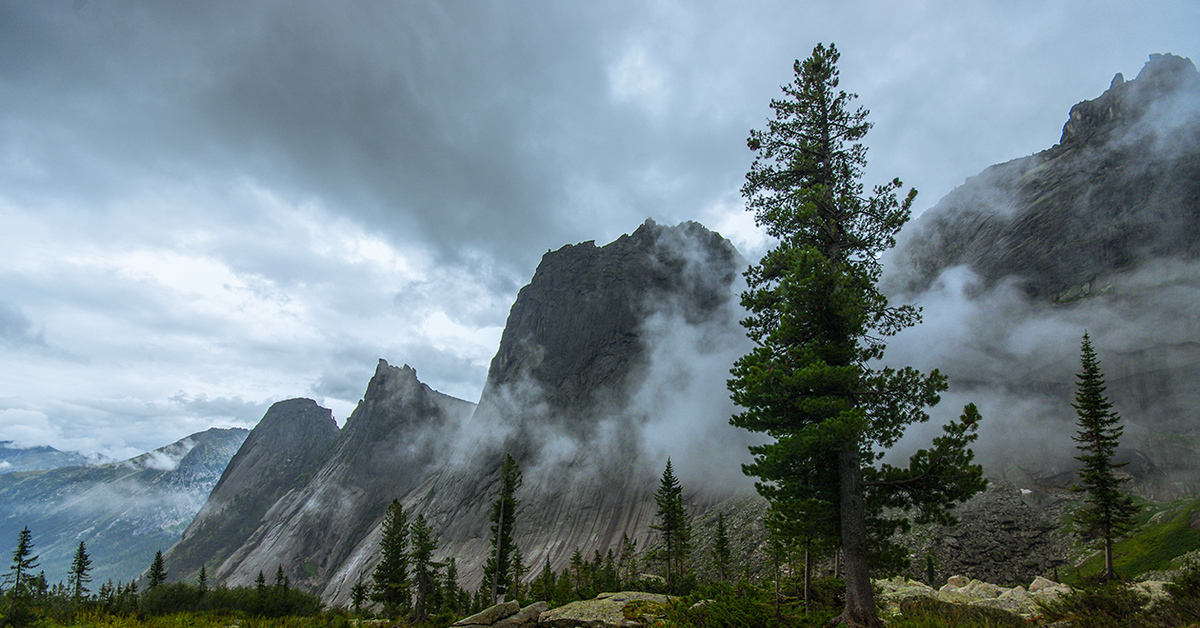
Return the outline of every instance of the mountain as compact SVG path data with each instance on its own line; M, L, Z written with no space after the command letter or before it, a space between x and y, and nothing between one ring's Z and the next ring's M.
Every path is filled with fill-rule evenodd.
M499 463L507 452L518 458L524 477L516 533L527 563L565 567L575 546L587 553L616 549L623 533L647 543L654 510L653 493L667 456L674 456L677 473L692 484L690 498L697 513L748 489L737 466L745 452L744 437L726 423L732 411L722 384L730 362L746 350L734 298L743 261L728 241L694 222L666 228L651 221L604 247L589 241L547 253L512 308L478 406L437 393L418 381L414 369L380 363L354 413L328 450L319 438L294 452L327 459L278 481L234 482L235 477L254 477L243 468L256 458L248 452L262 430L275 429L266 417L252 433L182 540L164 556L173 577L190 578L202 556L216 582L248 585L258 574L282 566L293 582L319 592L328 603L345 603L353 583L368 578L378 556L379 525L389 501L398 497L409 512L424 514L441 538L441 555L456 557L465 586L478 586L488 538L488 510L497 490ZM256 507L237 510L222 506L238 493ZM201 534L220 527L253 531L247 535Z
M86 465L104 461L99 459L91 458L75 452L64 452L48 446L21 447L12 441L0 441L0 474L21 471L30 471L50 469L60 467Z
M991 167L954 190L905 229L900 247L889 257L886 285L895 296L924 306L926 324L894 339L891 355L927 368L938 367L951 376L950 410L968 400L979 400L985 418L980 445L990 472L1024 483L1059 486L1071 483L1074 465L1074 411L1070 406L1079 364L1079 341L1086 328L1096 345L1112 399L1127 425L1122 454L1143 495L1164 498L1200 490L1200 418L1194 401L1200 397L1200 147L1200 77L1190 59L1153 54L1135 79L1126 82L1119 73L1101 96L1073 106L1058 143L1045 151Z
M156 550L170 547L204 503L223 470L248 434L244 429L211 429L125 461L96 465L0 474L0 538L15 542L20 529L29 526L41 566L51 583L65 578L79 542L83 540L93 561L93 583L97 586L107 580L131 581L149 566Z

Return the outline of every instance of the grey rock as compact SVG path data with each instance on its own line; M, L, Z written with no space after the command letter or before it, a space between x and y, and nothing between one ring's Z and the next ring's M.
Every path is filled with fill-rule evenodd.
M491 626L504 619L512 616L517 613L521 609L517 601L509 601L494 605L476 614L463 619L452 625L461 627L468 626Z

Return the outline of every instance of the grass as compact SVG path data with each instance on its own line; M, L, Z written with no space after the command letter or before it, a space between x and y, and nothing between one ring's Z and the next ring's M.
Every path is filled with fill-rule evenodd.
M1124 578L1132 578L1147 572L1173 569L1172 561L1185 554L1200 549L1200 530L1193 530L1190 526L1190 516L1200 510L1200 498L1175 501L1158 506L1145 505L1137 526L1128 536L1114 544L1114 568ZM1093 579L1103 571L1103 554L1095 554L1083 563L1074 575L1075 584ZM1157 521L1150 522L1157 515L1161 515Z

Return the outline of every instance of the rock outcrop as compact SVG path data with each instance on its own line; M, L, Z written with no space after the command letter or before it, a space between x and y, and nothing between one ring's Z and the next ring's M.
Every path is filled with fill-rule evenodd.
M1138 267L1143 262L1164 258L1200 258L1200 130L1200 77L1190 60L1171 55L1153 55L1134 81L1116 80L1100 97L1073 106L1058 145L1037 154L991 167L953 191L913 223L900 254L910 293L927 289L943 270L960 265L970 266L990 286L1014 276L1033 297L1054 300L1079 287L1091 294L1104 288L1095 280Z
M307 399L292 399L273 404L230 461L204 505L182 535L180 542L166 552L164 559L180 577L196 574L205 563L210 569L224 562L232 552L244 544L262 521L265 514L284 495L303 486L328 458L340 432L330 411Z
M381 359L362 400L339 433L327 411L308 400L293 400L276 404L247 440L249 447L212 496L204 514L196 518L184 539L163 557L173 578L192 578L204 559L213 582L249 586L260 571L273 572L281 566L292 582L320 593L355 552L378 541L377 529L389 502L405 495L432 473L432 466L442 463L462 424L474 405L439 393L418 381L414 369L393 367ZM303 429L314 429L313 439L305 440ZM208 530L229 530L229 534L214 534ZM256 482L255 471L268 474Z

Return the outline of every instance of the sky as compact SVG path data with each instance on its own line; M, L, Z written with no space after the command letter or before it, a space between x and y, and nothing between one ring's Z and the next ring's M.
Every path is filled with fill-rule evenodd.
M766 246L738 192L752 157L745 144L749 129L765 127L771 100L818 41L840 49L842 86L872 113L866 184L898 178L919 190L918 213L985 167L1046 149L1057 141L1072 104L1100 95L1118 71L1132 79L1152 52L1200 58L1200 4L1189 0L1132 2L1104 0L837 2L529 2L239 0L198 2L0 1L0 439L125 458L211 427L252 427L273 401L311 397L343 421L360 398L379 358L414 367L422 381L447 394L477 401L512 302L546 251L582 241L609 242L649 218L668 224L695 219L727 236L752 260Z

